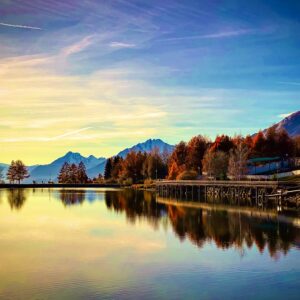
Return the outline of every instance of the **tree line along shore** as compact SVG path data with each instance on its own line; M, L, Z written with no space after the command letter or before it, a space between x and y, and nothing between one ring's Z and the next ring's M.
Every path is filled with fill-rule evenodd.
M296 157L300 157L300 136L290 137L284 129L277 131L272 126L265 134L261 131L254 136L249 135L245 137L238 135L231 137L227 135L218 135L213 142L207 136L199 135L195 136L187 142L182 141L176 145L172 153L165 151L161 153L158 149L154 149L149 153L138 151L130 151L125 158L119 156L115 156L107 159L104 174L100 174L95 178L88 178L85 166L82 162L77 165L66 163L62 166L58 175L58 183L71 184L100 183L117 183L123 185L130 185L138 183L150 183L154 180L158 179L181 180L189 180L200 178L204 174L209 178L225 180L229 178L234 179L241 179L248 171L248 163L249 159L264 157L277 157L291 160ZM19 183L30 176L27 168L21 160L11 161L6 176L7 181L11 183ZM0 181L4 181L5 175L0 171Z

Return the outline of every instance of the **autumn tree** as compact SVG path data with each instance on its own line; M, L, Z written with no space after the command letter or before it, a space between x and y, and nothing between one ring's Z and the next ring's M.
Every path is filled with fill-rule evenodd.
M122 175L125 179L130 179L130 178L135 182L141 181L144 178L143 173L143 165L146 158L146 154L141 152L130 151L127 155L123 162Z
M247 135L243 140L243 142L248 149L251 150L253 146L253 140L251 136L249 135Z
M228 154L222 151L214 151L216 152L210 151L206 151L206 152L203 159L203 170L207 173L209 177L213 177L217 179L224 179L227 177L228 165Z
M294 145L295 145L293 141L288 134L285 129L280 129L277 134L277 155L283 158L287 156L292 156L294 153L295 149Z
M70 166L66 161L61 168L58 176L58 182L61 183L66 183L69 176L70 168Z
M228 166L228 174L234 178L240 180L241 176L247 174L247 164L249 152L249 148L241 141L236 147L236 148L230 150Z
M187 157L188 151L188 150L187 146L185 142L181 141L180 143L176 145L174 150L171 156L171 159L176 162L178 166L181 166L186 164Z
M175 180L176 178L179 174L180 173L179 168L176 162L175 161L171 161L173 162L169 165L168 170L168 174L167 179L171 180Z
M266 131L265 140L265 145L263 151L265 155L266 156L270 156L270 157L278 155L278 150L277 135L276 130L274 126L272 126Z
M221 136L217 136L213 144L211 145L210 150L213 151L222 151L226 153L230 153L229 152L234 146L234 144L232 140L229 136L225 135L219 135Z
M86 173L86 168L83 162L80 162L77 169L77 178L76 178L79 184L80 183L87 183L88 179L88 177Z
M59 183L70 184L83 184L88 182L88 177L86 173L86 169L84 163L80 161L79 165L74 164L70 164L66 162L65 162L61 168L61 169L58 176L58 181Z
M145 178L154 179L158 179L165 178L167 174L167 165L168 164L164 163L163 159L160 154L158 149L154 149L154 150L147 154L143 165L143 175Z
M207 151L208 145L208 139L200 135L193 137L189 142L187 146L187 160L186 164L188 169L191 170L195 171L201 175L202 173L202 162L206 149Z
M12 161L11 164L8 169L7 174L7 179L8 179L10 183L14 183L16 181L20 184L21 181L30 176L27 168L21 160L16 160L18 161Z
M79 183L78 180L78 166L74 163L73 162L70 166L70 170L69 177L68 179L69 183L77 183L75 184Z
M266 154L265 152L266 140L262 131L259 131L255 136L253 140L253 146L251 152L251 156L258 157L262 157Z
M187 157L188 153L188 149L186 143L182 141L180 143L176 145L173 151L169 160L168 174L168 178L172 178L174 177L176 178L181 172L185 171L186 167Z
M123 158L119 156L115 156L112 160L112 164L111 177L112 178L115 180L118 180L120 176L122 170Z
M7 172L6 176L8 181L10 182L8 183L14 183L16 175L15 176L16 171L15 166L15 161L13 160L10 165L7 171Z
M299 135L295 137L294 137L293 141L294 145L294 152L295 156L300 157L300 135Z

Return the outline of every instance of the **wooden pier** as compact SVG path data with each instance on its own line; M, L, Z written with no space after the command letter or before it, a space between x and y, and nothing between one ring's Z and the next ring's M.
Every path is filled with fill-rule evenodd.
M272 181L214 181L192 180L184 180L180 181L170 180L161 180L156 182L156 192L159 197L176 199L189 201L215 203L221 203L235 205L256 206L261 207L276 206L280 207L285 206L300 207L300 188L288 182Z

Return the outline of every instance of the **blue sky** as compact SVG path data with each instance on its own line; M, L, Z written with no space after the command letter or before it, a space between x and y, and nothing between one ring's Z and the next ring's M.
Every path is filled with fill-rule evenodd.
M300 1L107 1L45 1L23 0L16 1L2 0L0 6L0 83L0 99L1 107L0 142L2 161L9 161L14 158L23 158L30 163L46 162L69 150L100 156L109 156L126 147L149 138L159 137L171 143L189 139L192 135L203 134L214 138L217 133L233 134L237 133L248 134L264 128L280 120L283 115L299 110L300 96L300 52Z

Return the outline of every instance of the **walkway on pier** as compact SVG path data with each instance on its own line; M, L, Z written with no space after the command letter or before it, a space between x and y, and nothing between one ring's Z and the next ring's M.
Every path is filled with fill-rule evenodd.
M216 203L216 202L233 204L238 203L245 205L265 207L270 205L275 206L291 206L299 208L300 203L299 184L289 183L291 182L269 181L245 181L197 180L161 180L155 182L156 190L158 197L179 199L187 201L188 200L198 202L202 201Z
M284 184L283 182L277 181L247 181L243 180L239 181L223 180L159 180L155 182L155 183L157 187L162 186L195 186L223 186L230 187L234 186L249 187L277 187Z

